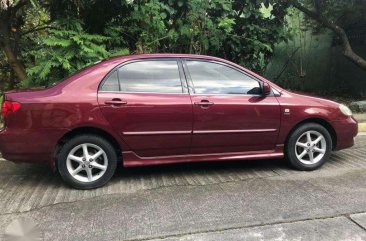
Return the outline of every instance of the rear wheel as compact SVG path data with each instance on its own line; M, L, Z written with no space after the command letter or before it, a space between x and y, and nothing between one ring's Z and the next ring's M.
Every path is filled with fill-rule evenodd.
M291 135L287 143L286 150L286 154L288 159L294 168L301 170L313 170L318 168L324 164L330 156L332 148L332 140L330 135L326 128L318 124L314 123L307 123L297 128Z
M99 136L89 135L81 135L71 139L62 147L58 157L58 170L63 180L74 188L83 189L90 189L99 187L107 183L113 175L115 171L117 163L117 155L115 150L109 142Z

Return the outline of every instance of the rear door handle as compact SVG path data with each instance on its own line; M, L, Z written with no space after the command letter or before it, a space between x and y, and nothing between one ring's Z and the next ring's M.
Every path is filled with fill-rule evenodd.
M195 105L198 105L204 107L208 107L214 105L214 103L207 100L202 100L199 102L194 102Z
M122 100L118 98L115 98L109 101L105 101L106 106L107 105L118 106L127 104L127 103L126 101L122 101Z

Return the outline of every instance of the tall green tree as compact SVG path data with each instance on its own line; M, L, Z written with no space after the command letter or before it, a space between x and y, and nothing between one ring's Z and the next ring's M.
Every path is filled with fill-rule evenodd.
M49 0L49 11L51 20L55 20L69 18L78 19L84 23L85 30L89 33L103 34L105 29L110 21L114 18L119 15L126 18L129 14L131 9L129 7L126 0Z
M19 80L26 80L26 72L23 64L21 60L19 60L20 48L18 44L22 34L22 26L23 26L27 8L31 5L30 1L25 0L21 0L17 1L1 0L0 9L0 47L7 59L7 62L14 72Z
M46 36L39 40L40 44L27 54L33 59L33 63L29 63L29 68L27 68L28 77L27 81L22 82L22 86L40 86L49 84L57 81L93 63L109 56L104 44L107 39L107 37L85 33L80 22L74 19L60 19L53 24L58 26L57 27L48 31Z
M23 0L0 0L0 47L7 60L0 61L0 78L5 81L0 82L0 88L14 88L20 81L22 86L35 85L43 85L61 78L93 62L117 53L127 53L125 49L121 49L117 46L110 46L111 53L104 46L112 42L108 36L98 35L93 32L104 31L104 26L110 19L116 9L106 3L101 7L103 1L94 1L92 7L89 1L83 1ZM108 18L98 16L103 10L109 8L112 12ZM104 24L96 26L97 21ZM124 2L118 1L122 7Z
M123 27L120 33L125 37L132 52L169 52L203 54L212 55L229 59L249 67L259 72L263 71L276 43L285 40L289 37L284 30L283 25L287 4L283 3L274 4L268 16L264 15L262 10L266 7L259 1L246 0L242 1L216 0L192 0L186 1L180 0L176 1L170 0L142 0L128 4L133 8L131 14L127 17L123 17L118 20Z
M7 61L0 62L0 69L3 65L4 72L8 72L7 67L11 68L9 79L16 79L26 85L45 85L53 82L93 62L112 55L130 52L135 53L146 53L167 52L204 54L218 56L237 62L257 71L263 71L276 43L288 37L283 29L283 21L286 11L287 3L274 3L266 17L263 13L264 1L248 0L139 0L132 1L115 0L1 0L0 17L0 43L2 51L7 57Z
M273 53L274 48L276 44L282 41L286 41L291 37L284 27L285 17L287 13L288 3L275 2L271 6L263 1L248 0L244 1L236 0L233 3L233 9L231 17L235 22L232 33L225 39L224 51L221 52L221 56L232 60L259 72L263 72L268 63ZM263 14L265 10L268 14Z
M344 56L359 67L366 71L366 56L362 56L354 52L349 37L349 32L347 32L347 28L353 24L362 22L366 26L366 1L364 0L343 1L323 0L284 0L313 20L318 24L312 25L316 28L326 28L334 32L337 37L337 41L340 45Z

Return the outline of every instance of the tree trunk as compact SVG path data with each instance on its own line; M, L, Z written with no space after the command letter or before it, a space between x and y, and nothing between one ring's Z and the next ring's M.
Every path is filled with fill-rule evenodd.
M8 63L11 67L15 73L19 81L24 81L27 77L25 69L21 62L17 59L17 57L12 48L10 38L10 28L3 22L0 27L0 37L0 46L4 53L8 61Z
M332 21L330 21L321 15L316 12L310 10L303 6L302 4L295 0L290 0L289 2L296 8L311 18L322 24L327 28L333 31L339 37L342 48L343 55L347 58L352 62L362 69L366 71L366 60L360 56L355 53L352 48L347 35L343 28L342 28L336 24Z
M8 60L8 62L11 67L15 73L20 82L26 79L27 77L26 72L23 66L17 58L15 54L13 52L11 48L10 44L5 43L1 46Z

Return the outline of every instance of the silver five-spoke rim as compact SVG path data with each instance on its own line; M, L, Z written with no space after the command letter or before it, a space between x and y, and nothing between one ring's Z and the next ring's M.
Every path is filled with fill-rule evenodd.
M69 152L66 163L69 174L78 181L87 183L95 181L102 177L106 171L108 166L108 159L106 154L104 150L100 147L94 144L89 143L85 143L79 145L75 147Z
M305 132L297 139L295 147L295 152L298 159L298 160L304 164L309 165L318 163L324 156L326 152L326 142L324 136L320 133L316 131L310 130L312 131L307 131Z

